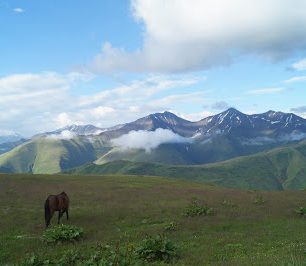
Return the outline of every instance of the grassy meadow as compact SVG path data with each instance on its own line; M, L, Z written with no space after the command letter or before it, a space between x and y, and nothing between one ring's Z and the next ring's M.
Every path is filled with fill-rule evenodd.
M125 247L137 246L148 235L165 234L179 249L179 259L174 263L178 265L306 265L306 219L295 213L295 209L306 205L306 191L263 192L251 190L241 190L227 189L195 182L157 177L135 176L93 176L0 174L0 265L16 265L27 256L34 253L45 258L55 258L70 249L88 253L98 244ZM44 201L49 194L57 194L64 190L70 196L70 222L62 217L62 222L82 227L84 231L84 239L76 243L50 245L43 243L41 237L44 231ZM185 209L195 197L200 204L214 208L214 215L208 216L187 217L183 215ZM164 231L172 221L176 226L174 230ZM56 223L57 215L52 218L52 224ZM165 265L159 262L151 265Z

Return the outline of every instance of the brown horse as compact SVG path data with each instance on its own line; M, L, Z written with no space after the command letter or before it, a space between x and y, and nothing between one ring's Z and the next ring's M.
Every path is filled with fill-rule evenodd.
M45 202L44 209L45 207L45 220L46 226L47 228L50 224L51 219L55 211L59 211L58 220L58 225L60 221L60 219L65 212L66 212L66 216L68 221L69 220L69 216L68 212L69 206L69 199L68 195L64 192L60 193L62 194L54 195L49 195Z

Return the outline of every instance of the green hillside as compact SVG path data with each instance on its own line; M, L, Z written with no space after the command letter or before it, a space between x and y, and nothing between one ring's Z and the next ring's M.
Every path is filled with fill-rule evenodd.
M306 187L306 141L300 143L249 156L245 156L218 163L203 165L190 166L182 165L167 165L161 164L120 161L106 163L101 165L93 164L85 165L70 172L80 174L133 174L163 176L188 179L208 182L232 188L255 189L273 190L294 189L301 189Z
M102 146L98 150L99 143L95 142L84 141L80 138L75 138L70 140L66 140L42 138L36 138L19 146L12 150L0 156L0 172L31 173L43 173L50 174L59 172L63 170L82 165L82 164L94 161L103 151Z
M201 141L196 141L192 143L179 143L163 144L147 153L144 149L136 149L122 150L116 147L112 148L109 152L100 157L95 163L98 164L102 164L118 160L126 160L136 162L146 162L167 164L182 165L180 164L188 165L203 164L217 162L227 160L239 156L252 154L273 148L273 145L243 145L239 139L228 137L230 136L220 136L203 142Z
M304 218L295 213L295 209L305 205L305 191L262 192L227 189L195 182L158 177L128 176L95 176L39 175L1 174L0 179L0 210L2 214L0 225L0 265L15 265L33 254L43 260L60 258L68 254L86 256L92 254L97 247L105 247L115 252L119 249L132 252L141 245L144 237L163 234L178 247L179 258L172 265L305 265L305 252L306 224ZM44 231L43 203L49 194L57 194L64 190L70 197L70 221L63 217L61 222L84 228L84 239L76 242L53 245L42 242L41 237ZM199 204L213 208L214 214L210 216L187 217L183 215L190 204L195 198ZM137 265L167 265L159 262L153 263L145 262ZM59 265L77 265L71 261ZM52 224L56 223L57 215L53 215ZM34 263L25 265L49 265ZM136 264L119 264L121 265L136 265ZM97 265L92 263L87 265Z

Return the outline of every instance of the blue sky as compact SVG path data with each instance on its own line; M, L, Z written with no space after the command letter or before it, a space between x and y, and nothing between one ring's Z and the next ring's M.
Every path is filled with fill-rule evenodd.
M71 124L94 124L102 128L130 121L154 112L171 111L189 120L197 120L222 111L229 107L234 107L246 113L260 113L271 109L290 112L306 117L306 4L301 1L272 0L268 3L264 1L238 0L225 1L219 0L194 0L193 5L181 0L135 0L131 1L91 0L42 1L32 0L0 0L0 130L13 130L26 136Z

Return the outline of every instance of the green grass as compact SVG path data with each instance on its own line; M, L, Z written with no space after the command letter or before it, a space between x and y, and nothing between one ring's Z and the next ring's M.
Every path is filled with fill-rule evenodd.
M306 220L294 211L298 208L305 205L306 191L263 192L226 189L194 182L156 177L136 176L108 176L32 175L1 175L0 177L0 265L17 263L27 256L33 253L40 257L54 259L62 256L69 250L78 251L84 254L92 254L92 248L98 245L106 245L137 248L147 236L165 235L179 249L179 258L175 265L305 265L306 231ZM44 231L43 204L48 195L59 193L64 190L71 197L70 218L68 223L63 216L63 223L84 228L84 238L76 242L53 245L44 243L41 239ZM186 208L195 197L201 206L208 206L217 211L211 216L187 217L183 215ZM265 204L253 204L256 198L264 198ZM174 230L165 230L170 223L176 224ZM56 215L51 222L56 223Z
M163 176L188 179L207 182L231 188L270 190L303 189L306 188L306 141L301 143L287 146L269 151L247 156L240 157L226 161L212 164L200 165L170 165L145 162L115 161L99 165L91 163L70 171L70 173L81 174L127 174L144 175Z

